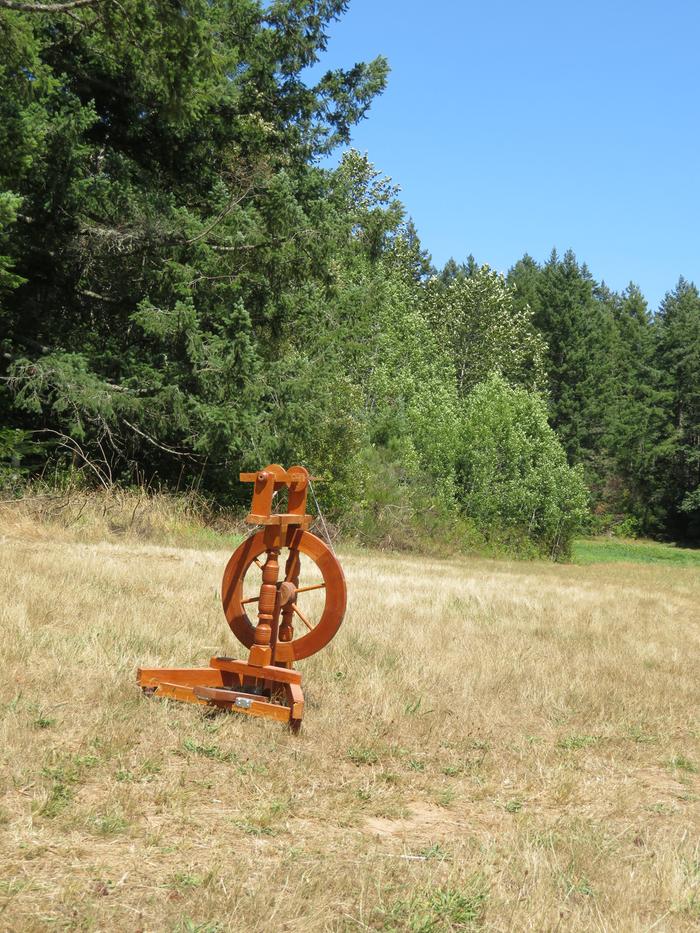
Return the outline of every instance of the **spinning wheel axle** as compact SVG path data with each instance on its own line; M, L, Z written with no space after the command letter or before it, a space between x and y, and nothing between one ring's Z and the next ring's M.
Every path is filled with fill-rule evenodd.
M346 603L346 590L343 572L334 554L323 541L307 531L312 519L305 511L310 476L304 467L296 466L286 470L275 463L258 472L240 475L241 480L254 483L253 501L246 522L264 527L252 534L235 550L226 567L222 583L222 599L225 616L234 634L249 651L248 661L224 657L212 657L209 668L193 669L139 668L137 679L144 692L160 697L181 700L286 722L295 732L300 728L304 703L300 673L292 669L293 662L310 656L326 645L336 633L342 621ZM320 617L315 624L298 605L299 595L324 590L325 601ZM321 574L322 582L299 586L302 555L310 560ZM242 597L247 574L254 566L261 576L258 596ZM284 487L288 489L287 513L272 513L273 493ZM253 624L244 607L257 604L257 623ZM283 550L287 551L283 579L279 579L281 566L280 557ZM297 637L294 627L296 617L307 630Z
M292 601L292 597L297 594L325 588L325 584L323 583L305 587L295 588L291 585L292 588L288 590L282 589L290 584L286 581L277 584L280 595L279 597L280 605L284 605L288 602ZM243 605L258 602L259 596L254 597L250 597L241 601Z

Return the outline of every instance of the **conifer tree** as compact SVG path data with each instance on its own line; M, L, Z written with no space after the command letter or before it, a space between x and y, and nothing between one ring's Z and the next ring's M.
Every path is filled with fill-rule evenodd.
M616 329L614 368L615 395L607 416L607 430L609 447L613 461L611 473L615 486L612 505L633 518L637 530L648 532L658 530L660 518L654 483L655 466L664 429L664 408L667 398L660 384L659 373L655 366L652 319L642 293L633 282L610 303Z
M11 229L11 239L0 232L3 344L0 414L16 426L48 429L72 440L111 477L176 479L183 470L201 475L212 488L226 489L246 450L257 462L270 448L269 415L274 406L274 391L262 377L264 363L277 354L282 331L305 301L309 283L327 284L338 245L338 220L329 193L330 175L313 162L344 141L384 85L387 69L384 59L332 71L310 84L304 76L326 46L328 26L346 10L345 0L188 0L172 5L149 0L103 0L47 13L45 5L19 2L0 12L0 41L6 53L0 63L0 226Z
M593 280L586 267L580 265L571 251L561 259L554 252L542 267L527 255L510 271L509 280L515 287L518 302L534 307L534 320L544 334L548 349L546 364L549 376L550 418L572 462L584 464L595 507L603 522L621 522L627 517L634 518L629 530L650 530L658 526L659 509L654 500L652 473L662 432L663 398L654 369L651 319L640 291L633 284L621 296Z
M700 295L695 285L681 278L673 291L666 294L656 320L657 364L661 374L661 382L669 398L667 429L665 441L658 459L656 477L661 504L667 509L667 526L675 535L691 541L700 541Z

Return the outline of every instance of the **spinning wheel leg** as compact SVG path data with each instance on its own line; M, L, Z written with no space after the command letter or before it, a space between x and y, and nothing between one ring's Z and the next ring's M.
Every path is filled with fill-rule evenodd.
M277 596L277 584L279 569L278 558L279 548L270 548L267 552L267 558L262 570L263 581L258 602L258 623L255 630L254 638L255 642L250 651L249 664L262 666L270 664L272 656L271 644L273 629L276 625L278 613Z

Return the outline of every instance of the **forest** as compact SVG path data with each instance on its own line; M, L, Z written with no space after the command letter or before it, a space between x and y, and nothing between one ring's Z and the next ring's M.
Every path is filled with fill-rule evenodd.
M387 84L390 66L382 57L315 77L333 25L349 5L343 0L69 0L55 4L0 0L0 487L15 496L38 477L58 484L79 473L83 482L196 492L227 508L242 501L238 473L271 462L308 464L323 480L323 510L341 533L369 544L411 548L438 537L460 547L561 559L580 529L700 544L700 292L689 280L673 281L659 308L650 308L637 285L613 292L572 251L537 260L526 254L504 274L469 255L436 269L389 176L352 146L352 130Z

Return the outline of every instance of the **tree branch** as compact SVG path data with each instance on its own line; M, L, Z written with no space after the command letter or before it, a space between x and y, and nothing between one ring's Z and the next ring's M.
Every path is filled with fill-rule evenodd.
M140 429L138 427L122 417L121 421L137 434L154 446L166 453L176 456L196 461L201 459L191 452L176 449L163 444L159 442L154 438Z
M65 2L54 4L27 2L18 2L18 0L0 0L0 8L8 9L21 12L36 13L60 13L67 12L73 9L81 7L95 5L103 0L68 0Z
M231 199L227 205L202 232L185 241L189 244L192 244L206 237L236 206L240 204L253 189L254 185L251 183L245 191L237 197Z
M107 477L102 469L94 462L90 460L76 440L72 437L54 429L44 428L42 429L35 429L30 433L37 434L51 434L57 436L60 440L62 446L81 458L85 465L93 471L101 484L106 489L110 489L111 485L111 477Z

